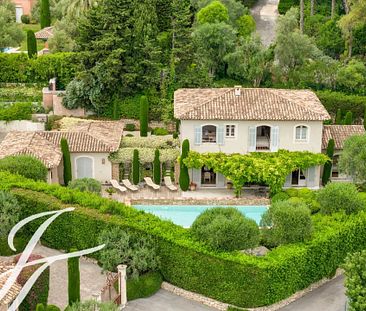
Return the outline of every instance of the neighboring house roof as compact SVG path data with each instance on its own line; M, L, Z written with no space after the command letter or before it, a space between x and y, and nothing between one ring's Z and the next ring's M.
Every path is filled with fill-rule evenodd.
M359 135L363 135L366 133L363 125L325 125L323 131L322 145L322 149L326 149L329 141L331 139L333 139L335 143L335 149L343 149L344 143L346 139L352 136Z
M16 282L15 282L7 293L4 298L0 300L0 307L9 305L17 296L21 290L22 289L21 285ZM14 266L9 266L6 262L0 261L0 274L10 270ZM0 288L2 288L7 280L9 276L5 274L5 276L0 277Z
M234 88L222 88L218 89L181 89L176 91L174 95L174 115L177 119L186 120L274 120L290 121L292 120L307 121L321 121L330 119L330 116L314 92L307 90L292 90L257 88L240 88L240 95L236 96Z
M35 33L35 34L36 39L41 39L46 40L52 37L53 37L53 28L51 25L50 27L46 27Z
M31 155L37 158L44 163L47 168L57 167L62 159L62 154L59 148L55 148L55 145L42 136L40 132L27 132L15 131L13 132L9 132L1 143L0 146L0 158L13 155Z
M35 156L45 164L47 168L57 167L61 161L62 157L62 153L60 149L60 142L62 138L66 138L68 142L70 151L76 153L80 152L91 153L110 153L118 150L123 132L123 123L119 121L92 121L87 123L74 126L67 131L50 131L28 132L9 132L0 145L0 159L12 155L17 155L22 154Z

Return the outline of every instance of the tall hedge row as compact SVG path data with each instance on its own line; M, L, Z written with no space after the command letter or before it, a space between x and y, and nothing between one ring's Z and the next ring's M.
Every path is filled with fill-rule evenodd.
M32 30L28 30L27 33L27 43L28 57L31 58L37 57L37 43L35 35L33 31Z
M70 306L75 303L80 301L80 274L79 257L68 258L68 300L69 306ZM78 250L74 249L71 249L70 252L75 252Z
M235 252L227 253L210 251L206 246L193 240L185 229L146 213L141 212L117 202L101 198L97 196L39 182L28 181L16 176L0 172L0 189L11 189L23 207L22 218L38 212L63 208L70 204L77 207L75 211L63 214L50 226L43 237L43 243L57 249L67 249L71 247L82 249L96 246L98 234L107 226L112 229L117 226L139 236L153 236L158 244L158 254L161 259L161 272L164 279L180 287L241 307L254 307L272 304L283 299L325 277L331 276L344 260L348 253L366 248L366 212L350 216L314 216L314 231L312 239L306 243L294 244L280 247L272 251L265 257L259 258ZM30 233L35 231L42 220L37 220L29 226Z
M58 79L58 87L62 89L74 78L75 74L78 70L81 61L82 53L63 53L49 54L36 58L29 59L27 55L23 53L17 54L12 54L0 53L0 83L37 83L47 85L50 78L57 77Z

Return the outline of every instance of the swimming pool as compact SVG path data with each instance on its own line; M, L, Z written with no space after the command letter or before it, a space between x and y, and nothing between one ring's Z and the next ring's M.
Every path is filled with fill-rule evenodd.
M190 227L199 214L208 208L216 207L221 205L213 206L215 205L133 205L136 209L151 213L165 220L170 220L176 224L187 228ZM254 220L259 224L260 221L263 214L268 208L265 206L232 206L236 208L246 216Z

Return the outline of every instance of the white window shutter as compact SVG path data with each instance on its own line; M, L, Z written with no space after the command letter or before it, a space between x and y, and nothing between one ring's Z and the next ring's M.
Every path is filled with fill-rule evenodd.
M219 126L217 129L217 143L220 145L224 145L224 126Z
M291 187L292 181L292 173L290 173L290 174L286 176L285 187Z
M271 135L270 139L271 149L270 147L271 152L277 152L279 148L279 128L278 126L274 126L272 127L271 128Z
M314 167L309 167L307 170L307 186L310 187L315 187L316 185L316 166L312 166Z
M202 142L202 130L201 126L196 126L194 130L194 134L195 140L194 139L195 145L200 145Z
M248 151L250 152L254 152L256 149L256 141L257 131L256 127L249 127L248 134L249 139L248 146Z

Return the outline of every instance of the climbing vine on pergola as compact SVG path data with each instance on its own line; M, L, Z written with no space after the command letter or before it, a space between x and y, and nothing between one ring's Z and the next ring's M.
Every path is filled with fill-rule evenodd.
M236 195L239 195L244 184L252 183L263 183L269 186L272 195L281 191L288 175L296 169L306 169L313 166L324 165L329 159L325 154L316 154L309 152L291 152L284 149L274 153L252 153L243 155L239 154L211 153L199 153L191 151L188 156L184 161L188 168L192 168L201 169L204 165L211 169L216 173L220 173L233 183Z

